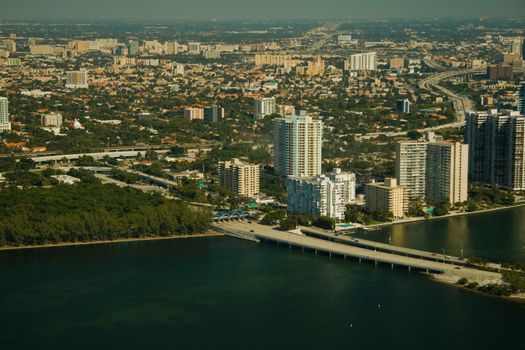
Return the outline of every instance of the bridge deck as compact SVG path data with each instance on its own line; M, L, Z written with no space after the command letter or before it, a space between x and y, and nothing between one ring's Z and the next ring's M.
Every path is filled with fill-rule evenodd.
M463 266L467 264L466 259L462 259L458 257L434 253L426 251L377 242L363 239L358 239L346 236L339 235L337 236L333 233L319 229L307 227L301 227L301 231L306 235L345 244L363 248L374 249L383 252L427 260L441 262L445 261L445 263Z
M501 282L501 274L497 273L433 261L383 252L366 248L328 241L299 234L280 231L267 226L254 223L240 222L232 222L219 225L226 231L233 231L237 233L243 232L247 235L253 235L262 242L275 242L292 247L296 247L317 252L323 252L333 256L343 256L346 258L352 258L395 266L399 266L421 271L426 271L437 274L444 274L448 280L454 282L464 277L471 281L475 281L481 284L496 283Z

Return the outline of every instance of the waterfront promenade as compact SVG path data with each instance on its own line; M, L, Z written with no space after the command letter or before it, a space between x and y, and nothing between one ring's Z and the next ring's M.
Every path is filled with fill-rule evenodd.
M458 265L451 262L456 260L452 258L443 260L437 261L398 254L403 248L390 246L391 252L381 251L370 246L356 246L308 236L303 234L298 230L291 232L280 231L268 226L245 222L229 222L213 226L220 232L225 233L229 232L236 237L243 236L249 239L256 239L262 243L272 243L285 246L289 249L297 249L316 254L323 254L333 257L356 260L360 262L370 262L376 265L380 264L392 267L405 268L409 271L416 271L433 274L443 281L454 283L463 278L484 285L495 283L501 283L502 274ZM417 251L410 248L410 253L422 256L433 253ZM394 254L395 249L398 253Z

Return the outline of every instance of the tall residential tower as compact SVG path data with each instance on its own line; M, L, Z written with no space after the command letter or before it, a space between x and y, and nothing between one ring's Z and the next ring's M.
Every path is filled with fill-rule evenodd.
M276 99L273 97L269 97L267 98L261 98L254 100L254 118L257 119L261 119L266 116L269 115L273 114L277 112L277 108Z
M274 165L276 173L286 176L313 176L320 175L322 171L321 166L322 141L323 133L323 123L308 116L287 116L284 118L277 118L273 120Z
M525 190L525 116L519 116L518 112L492 110L488 112L471 113L467 115L466 139L470 147L469 166L469 177L471 181L485 182L496 186L500 186L515 190Z
M468 195L468 145L457 142L453 143L450 142L428 143L426 167L426 202L436 204L447 201L451 204L466 202Z
M432 204L436 204L446 201L452 204L463 202L467 200L468 190L468 163L469 146L465 144L448 142L430 142L404 141L397 144L396 168L395 172L400 186L405 187L405 200L407 207L414 201L419 200Z
M399 185L405 187L405 200L408 202L416 200L425 200L426 180L426 168L427 142L409 141L396 143L396 152L395 175Z
M0 97L0 132L7 131L11 130L11 125L9 119L9 103L7 98L5 97Z
M521 114L519 115L525 116L525 81L523 82L521 82L518 93L518 112Z

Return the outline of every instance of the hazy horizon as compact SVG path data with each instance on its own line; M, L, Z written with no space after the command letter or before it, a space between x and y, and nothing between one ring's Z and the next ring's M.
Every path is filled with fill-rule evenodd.
M29 18L36 19L68 19L163 20L282 20L307 19L394 19L500 17L517 18L525 16L525 6L522 0L501 0L497 2L490 0L443 0L426 3L416 0L369 0L365 1L345 0L288 0L284 2L277 0L150 0L92 0L88 1L54 0L19 0L3 4L0 18L5 19Z

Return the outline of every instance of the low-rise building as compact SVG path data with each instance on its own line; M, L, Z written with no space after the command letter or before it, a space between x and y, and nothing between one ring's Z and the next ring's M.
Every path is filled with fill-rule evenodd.
M404 187L398 185L396 178L387 178L384 183L370 183L365 185L365 203L367 209L377 212L382 211L391 213L394 218L400 218L404 217L405 208L404 199Z
M260 172L259 165L256 165L244 163L238 159L234 159L231 161L219 162L219 168L220 184L238 195L242 197L253 197L259 195L260 187Z
M405 59L403 58L391 58L389 64L390 69L402 70L405 66Z
M188 120L204 120L205 114L203 113L205 113L203 108L199 108L189 107L191 108L186 108L184 111L184 117Z
M52 127L59 128L62 126L63 120L62 114L58 113L49 113L51 114L46 114L41 116L41 125L44 127Z
M77 183L80 183L81 181L80 179L72 176L66 175L54 175L50 177L58 181L58 183L63 184L69 185L73 185Z

